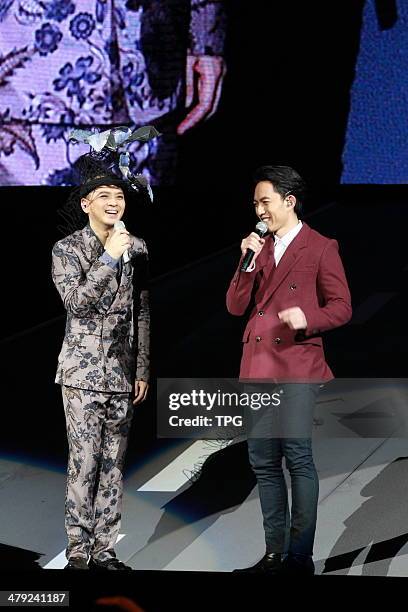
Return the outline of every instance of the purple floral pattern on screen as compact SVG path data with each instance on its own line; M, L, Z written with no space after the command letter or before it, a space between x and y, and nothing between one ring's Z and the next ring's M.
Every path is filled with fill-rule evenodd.
M70 25L70 31L73 37L77 39L88 39L91 35L95 27L95 22L91 14L87 13L79 13L75 18L71 20Z
M75 12L75 5L73 1L67 0L54 0L45 4L44 11L45 9L44 15L46 19L54 20L60 23Z
M41 56L45 56L56 51L61 40L63 35L58 27L49 23L45 23L40 29L35 31L35 47Z
M130 125L134 127L149 124L157 125L159 131L175 137L175 117L184 104L185 78L185 61L189 52L195 55L222 55L226 22L222 0L70 0L0 0L0 185L18 185L25 184L65 185L70 183L72 162L89 148L69 141L69 132L75 127ZM130 149L132 169L144 172L154 184L160 181L160 160L154 173L155 157L160 154L162 142L152 141L148 143L134 143ZM190 26L190 41L182 34ZM164 164L172 156L162 153Z
M66 93L69 98L76 97L80 105L83 105L86 99L87 89L80 83L92 85L98 82L103 77L98 72L92 71L91 68L94 60L92 56L78 58L74 66L69 62L64 65L59 71L59 78L53 80L54 90L58 92L66 89Z

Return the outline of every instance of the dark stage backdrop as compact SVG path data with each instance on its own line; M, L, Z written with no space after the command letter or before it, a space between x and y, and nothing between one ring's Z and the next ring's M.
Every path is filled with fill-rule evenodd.
M226 315L224 304L225 291L236 264L241 237L249 232L257 221L253 215L251 173L256 166L269 162L293 165L309 181L310 195L306 210L315 215L306 220L319 231L339 240L356 307L369 303L358 323L327 336L328 358L338 376L403 376L403 363L399 357L401 309L406 302L403 233L407 192L402 185L398 190L338 190L355 64L359 46L364 2L359 0L324 2L267 2L238 0L226 3L228 13L226 48L228 71L218 114L180 139L175 186L155 186L155 202L151 207L128 204L125 220L131 232L146 238L151 257L153 329L153 376L236 376L239 366L241 322ZM3 375L7 383L2 396L3 425L0 429L0 450L43 457L63 465L65 432L59 388L53 384L56 362L64 330L64 310L50 277L51 247L61 236L57 211L67 197L68 187L0 187L3 216L3 252L0 342L3 359ZM129 459L151 447L155 440L154 393L148 403L137 412ZM380 233L398 232L391 249L382 250L379 246ZM374 305L385 299L386 309L379 314ZM372 300L375 315L367 315Z

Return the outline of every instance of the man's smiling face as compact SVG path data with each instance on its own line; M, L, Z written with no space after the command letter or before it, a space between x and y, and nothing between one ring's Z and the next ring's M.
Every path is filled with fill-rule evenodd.
M123 191L120 187L113 186L103 186L99 187L87 195L86 198L82 198L81 205L84 211L89 217L89 221L94 225L112 227L114 223L122 218L125 208L125 200Z
M298 220L293 208L295 200L294 195L284 199L281 195L274 190L273 184L269 181L260 181L255 188L254 199L255 211L259 219L265 222L268 227L268 231L272 233L283 234Z

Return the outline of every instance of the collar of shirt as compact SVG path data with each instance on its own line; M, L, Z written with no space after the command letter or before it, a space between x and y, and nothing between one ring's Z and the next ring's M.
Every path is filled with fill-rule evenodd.
M274 234L274 241L275 249L279 245L282 247L287 248L300 231L303 225L300 220L297 225L286 233L284 236L280 237Z

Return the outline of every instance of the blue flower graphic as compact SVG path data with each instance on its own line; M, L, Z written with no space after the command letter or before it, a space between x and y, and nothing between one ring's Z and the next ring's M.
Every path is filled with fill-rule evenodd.
M75 4L70 0L52 0L46 4L45 9L45 18L56 21L61 22L67 18L67 17L75 12Z
M55 91L60 91L66 88L68 97L77 97L80 104L82 106L86 99L85 90L80 83L84 81L89 84L93 84L97 82L101 79L101 75L89 69L93 63L93 58L90 56L78 58L74 68L70 62L67 62L59 71L60 77L53 81Z
M107 474L114 468L115 464L113 459L109 457L104 457L102 461L101 470L103 473Z
M95 27L95 21L90 13L79 13L75 18L71 20L70 25L70 30L73 37L77 39L87 39L92 33Z
M139 91L140 86L143 82L144 75L141 73L134 72L134 66L132 62L129 62L123 69L122 73L123 75L123 86L128 96L128 100L132 107L136 101L141 107L142 103L142 100L140 96Z
M74 184L74 178L72 169L69 167L60 170L56 170L48 176L47 181L47 185L54 186L70 186Z
M62 33L57 26L53 25L49 23L45 23L40 29L35 31L35 47L39 52L41 56L45 56L49 53L56 51L58 45L62 38Z
M86 377L86 380L88 380L93 384L97 384L98 380L100 379L100 375L98 372L98 370L94 370L90 372L89 372Z
M55 125L51 124L52 125L44 125L42 128L43 135L47 143L49 143L52 141L56 141L63 138L67 128L66 126Z

